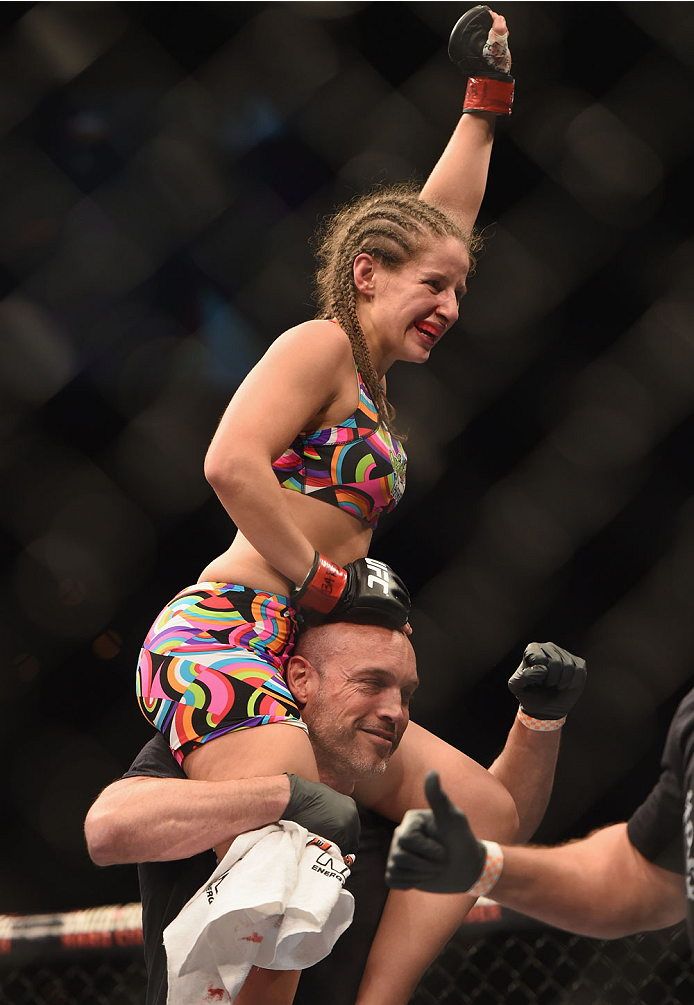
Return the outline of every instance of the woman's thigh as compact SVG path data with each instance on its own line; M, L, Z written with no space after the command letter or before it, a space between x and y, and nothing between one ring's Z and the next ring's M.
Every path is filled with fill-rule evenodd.
M318 771L308 735L303 728L287 722L255 726L251 728L238 729L217 737L197 747L184 757L183 767L189 778L210 781L218 781L278 774L285 772L296 774L310 781L318 781Z
M500 840L513 840L517 826L517 815L512 798L502 784L475 760L411 721L383 776L357 784L353 795L370 808L398 823L408 809L424 808L428 806L424 790L424 779L431 769L438 771L444 789L453 801L465 811L472 825L482 836Z

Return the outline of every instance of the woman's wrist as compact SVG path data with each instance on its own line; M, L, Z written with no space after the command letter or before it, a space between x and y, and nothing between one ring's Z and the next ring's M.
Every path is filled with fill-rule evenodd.
M291 593L292 605L299 607L304 606L321 613L326 614L331 612L344 592L348 577L347 571L316 551L312 565L303 581Z

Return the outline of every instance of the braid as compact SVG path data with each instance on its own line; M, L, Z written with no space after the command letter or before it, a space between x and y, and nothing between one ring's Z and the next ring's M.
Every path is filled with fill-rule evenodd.
M333 313L349 337L356 365L362 376L382 422L390 428L391 421L394 417L394 411L387 399L374 367L370 352L358 318L356 307L356 288L345 270L340 283L341 295ZM391 430L395 436L395 431Z
M481 244L477 235L465 235L455 222L439 209L421 200L417 188L409 184L377 189L356 199L342 207L326 222L316 238L316 254L318 265L315 281L315 295L318 307L317 318L336 318L348 336L356 365L377 409L380 421L397 440L405 438L394 429L395 412L378 379L366 339L357 315L357 292L353 277L353 262L360 253L367 253L395 270L412 259L427 237L454 237L463 243L471 257Z

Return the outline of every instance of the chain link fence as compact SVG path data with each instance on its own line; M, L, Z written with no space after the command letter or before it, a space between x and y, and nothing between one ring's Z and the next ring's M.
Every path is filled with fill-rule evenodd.
M28 962L3 972L0 999L3 1005L85 1005L143 1005L146 981L144 963L139 954L134 959L132 950L120 958L105 960L99 951L93 951L81 957L58 958L49 962Z
M694 978L685 926L609 941L591 939L548 928L486 900L476 906L437 961L429 968L412 1001L412 1005L647 1005L689 1005L694 999ZM138 904L64 914L0 919L0 1005L144 1005L146 976L142 954Z
M694 999L694 977L691 972L691 957L685 926L608 941L588 938L544 926L495 905L491 908L474 908L470 922L461 927L444 952L426 974L413 1000L413 1005L601 1005L689 1005ZM475 915L484 910L495 912L499 921L475 922Z

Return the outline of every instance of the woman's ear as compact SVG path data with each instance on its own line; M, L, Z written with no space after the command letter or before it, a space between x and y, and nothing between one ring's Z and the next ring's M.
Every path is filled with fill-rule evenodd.
M354 283L358 292L365 296L369 296L373 295L374 289L374 281L375 265L373 257L369 254L364 252L359 254L355 259L353 266Z

